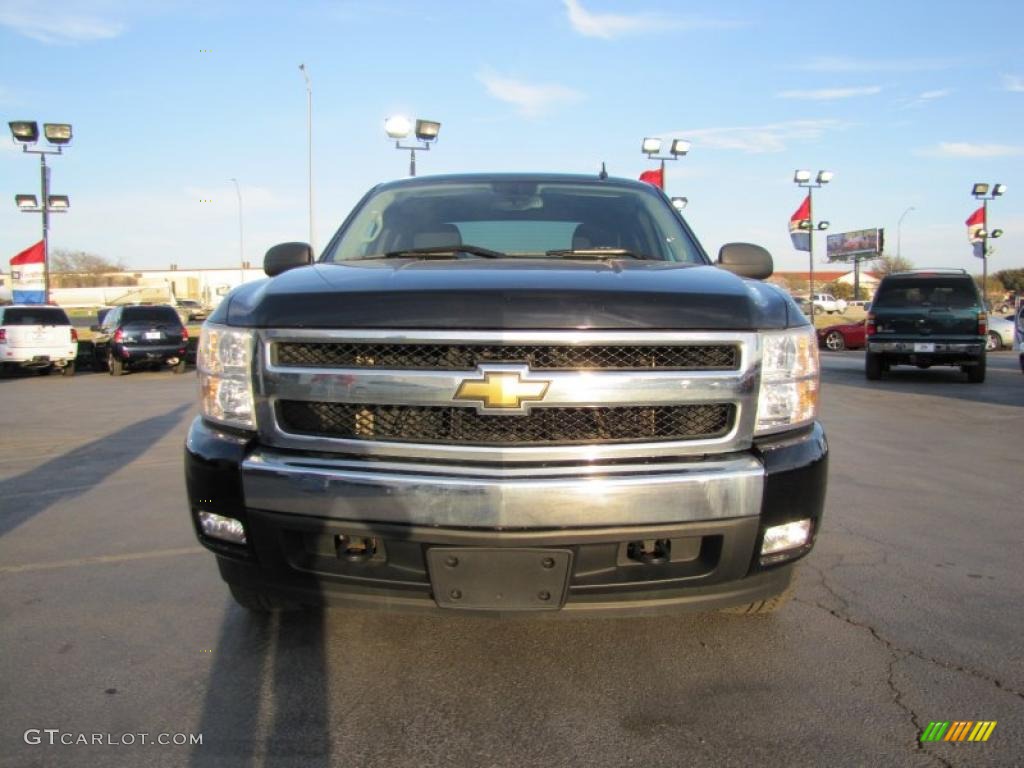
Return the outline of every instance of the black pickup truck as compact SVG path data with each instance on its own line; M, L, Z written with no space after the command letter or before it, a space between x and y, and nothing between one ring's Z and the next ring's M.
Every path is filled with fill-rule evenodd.
M760 247L739 243L723 246L715 265L663 192L645 183L594 176L491 174L415 178L378 185L356 206L315 263L309 245L285 242L266 253L267 279L236 288L205 323L199 345L200 411L187 437L185 464L191 516L199 541L215 553L220 571L238 602L257 611L329 603L404 610L550 613L556 615L642 613L688 608L774 611L787 595L795 561L810 551L819 528L826 489L827 444L817 413L819 370L814 329L789 297L757 279L771 275L771 257Z

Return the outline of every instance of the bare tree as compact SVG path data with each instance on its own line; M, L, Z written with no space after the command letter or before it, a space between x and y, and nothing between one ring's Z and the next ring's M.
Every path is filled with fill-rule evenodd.
M93 253L66 249L55 249L50 255L50 268L55 287L92 287L110 285L131 285L137 282L133 277L115 274L124 271L126 267L122 261L113 261Z
M886 255L884 254L872 263L872 271L882 277L891 274L910 270L914 268L913 263L906 257Z

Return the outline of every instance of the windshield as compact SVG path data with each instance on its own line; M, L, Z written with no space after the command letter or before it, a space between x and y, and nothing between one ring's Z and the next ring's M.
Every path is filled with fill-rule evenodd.
M180 323L180 319L175 311L171 307L152 306L147 307L135 307L125 308L122 318L122 323L142 322L153 323L172 323L176 324Z
M39 325L70 325L69 319L63 310L58 308L34 307L30 308L7 308L2 315L3 325L11 326L20 325L32 326Z
M972 308L980 302L969 278L929 278L911 279L903 278L884 282L880 288L874 302L874 306L880 308L911 308L920 306L958 308Z
M323 256L326 262L379 258L388 254L403 255L410 250L443 248L449 246L471 246L496 252L498 257L531 258L557 257L562 258L627 255L693 264L707 263L699 247L672 208L654 192L614 183L497 181L445 182L384 189L366 199ZM459 253L463 257L473 257L472 253Z

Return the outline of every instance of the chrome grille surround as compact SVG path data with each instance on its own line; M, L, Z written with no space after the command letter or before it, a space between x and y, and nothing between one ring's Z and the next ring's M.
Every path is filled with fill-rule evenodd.
M391 331L296 329L260 330L254 373L254 387L260 443L277 448L383 458L502 464L520 462L585 462L713 454L744 450L752 444L760 370L759 336L752 332L512 331ZM487 371L506 370L550 382L542 402L529 403L519 415L546 408L665 406L696 404L728 404L734 415L728 432L708 438L673 441L605 442L570 445L505 446L352 439L289 433L277 419L279 401L442 407L463 406L473 413L474 405L452 400L461 383L481 370L384 370L373 368L344 368L275 366L275 343L315 343L347 342L368 344L537 345L649 347L735 345L739 351L736 370L533 370L520 363L487 363ZM517 419L516 412L498 418Z

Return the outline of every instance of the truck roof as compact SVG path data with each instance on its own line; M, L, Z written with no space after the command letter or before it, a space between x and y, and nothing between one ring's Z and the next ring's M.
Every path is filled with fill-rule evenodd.
M479 173L445 174L411 177L381 183L378 188L414 187L421 185L435 185L439 183L450 183L454 184L480 182L521 182L550 183L561 182L579 184L610 185L630 187L642 190L656 189L650 184L632 179L619 177L607 177L602 179L596 174L536 173L520 173Z

